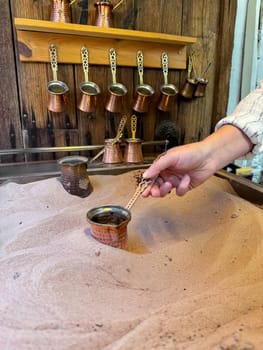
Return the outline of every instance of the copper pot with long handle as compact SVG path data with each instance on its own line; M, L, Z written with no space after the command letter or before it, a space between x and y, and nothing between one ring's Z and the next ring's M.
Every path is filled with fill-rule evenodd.
M119 123L118 129L115 138L105 140L105 145L90 161L90 163L94 162L98 158L103 155L103 162L106 163L119 163L123 161L122 157L119 143L120 143L121 136L122 138L124 128L127 120L127 116L123 115Z
M144 160L142 150L142 141L140 138L136 138L137 124L137 117L135 114L131 116L131 138L129 138L125 140L126 142L124 154L124 162L129 163L142 163Z
M207 66L204 71L201 75L201 76L197 78L197 85L196 89L194 93L194 97L203 97L205 96L205 92L207 84L208 84L208 80L205 78L204 77L211 65L211 61Z
M88 51L86 47L82 47L81 52L82 59L82 63L84 74L84 82L82 82L80 87L81 93L81 94L78 101L78 109L84 112L94 112L96 108L97 96L100 92L100 88L99 87L96 83L89 81L89 56Z
M48 109L53 112L61 112L65 111L66 107L67 94L69 90L68 85L63 82L58 80L57 77L57 72L58 68L57 61L57 55L56 46L53 44L51 44L49 50L50 53L51 67L53 75L53 80L48 82L47 89L48 87Z
M124 94L125 96L127 92L127 88L122 84L116 82L117 57L117 54L114 48L111 48L109 54L110 62L112 77L112 84L109 86L107 99L105 105L105 109L113 113L119 113L122 111L123 107L123 100Z
M143 65L143 55L142 51L138 51L137 54L137 63L139 78L139 84L136 89L136 96L133 105L133 110L140 113L144 113L148 111L150 101L155 91L154 90L149 84L144 84L143 79L144 66Z
M195 77L193 78L191 78L192 71L196 72L195 71L193 60L193 54L189 56L188 62L187 77L185 82L180 92L180 93L184 98L189 99L193 98L194 94L195 91L198 83Z
M91 235L98 241L104 244L117 248L124 249L128 249L128 233L127 226L131 219L131 209L139 197L145 189L153 184L155 180L150 179L150 180L143 179L136 188L134 193L125 207L117 205L105 205L93 208L88 211L86 215L90 228Z
M127 117L126 115L123 115L119 123L117 133L114 139L106 139L105 142L105 151L103 155L103 163L109 164L116 163L120 163L124 160L123 159L122 153L120 147L120 143L123 133L125 125L126 125Z
M163 71L164 83L161 87L159 100L157 106L158 109L165 112L170 110L171 108L172 101L173 101L175 96L178 94L178 90L174 84L169 84L168 81L168 55L165 51L162 54L162 67Z

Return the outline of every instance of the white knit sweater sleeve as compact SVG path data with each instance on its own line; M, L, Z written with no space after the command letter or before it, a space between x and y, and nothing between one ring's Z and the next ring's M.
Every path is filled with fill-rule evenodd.
M253 154L257 154L263 151L263 80L262 80L259 88L258 88L245 97L236 107L232 113L232 114L220 120L217 124L215 128L216 130L222 126L226 124L231 124L237 127L243 131L248 137L255 146L253 147L252 152Z

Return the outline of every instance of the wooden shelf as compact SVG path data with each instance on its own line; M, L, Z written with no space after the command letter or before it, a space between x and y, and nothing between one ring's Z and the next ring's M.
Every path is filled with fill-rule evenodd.
M81 58L80 51L82 46L86 46L89 51L89 63L99 65L109 65L109 51L112 47L116 49L117 53L117 65L122 66L137 67L136 54L138 50L142 50L144 54L144 67L160 68L161 64L161 52L166 51L169 57L169 68L176 69L186 69L186 47L196 42L196 38L160 33L121 29L117 28L106 28L94 26L68 23L54 23L56 22L19 18L15 18L14 22L16 27L19 53L21 62L50 62L48 46L52 43L57 46L58 63L81 64Z

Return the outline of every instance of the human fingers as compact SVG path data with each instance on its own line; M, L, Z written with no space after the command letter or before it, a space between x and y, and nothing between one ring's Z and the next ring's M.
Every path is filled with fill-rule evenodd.
M147 197L151 195L152 195L152 191L158 195L155 196L158 196L159 189L163 182L163 179L160 177L156 177L153 183L146 188L142 194L143 197Z
M177 185L176 188L176 193L178 196L182 196L186 194L191 188L190 181L191 183L191 179L189 175L187 174L185 174L181 179Z
M145 190L142 195L143 197L147 197L151 195L153 197L163 197L169 193L172 189L174 187L172 183L168 181L165 181L160 177L156 179L154 183Z

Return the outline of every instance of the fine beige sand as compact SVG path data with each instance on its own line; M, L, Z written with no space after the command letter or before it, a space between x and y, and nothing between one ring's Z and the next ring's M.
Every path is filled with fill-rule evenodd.
M93 207L107 204L126 205L136 187L138 170L120 175L94 175L90 177L94 190L87 198L74 197L65 191L57 177L27 184L5 183L0 189L0 350L145 350L158 349L181 350L263 350L263 214L261 209L238 197L233 191L227 181L214 177L198 188L179 199L173 192L164 199L140 198L132 209L132 219L128 225L128 251L101 244L90 235L90 227L86 220L86 212Z

